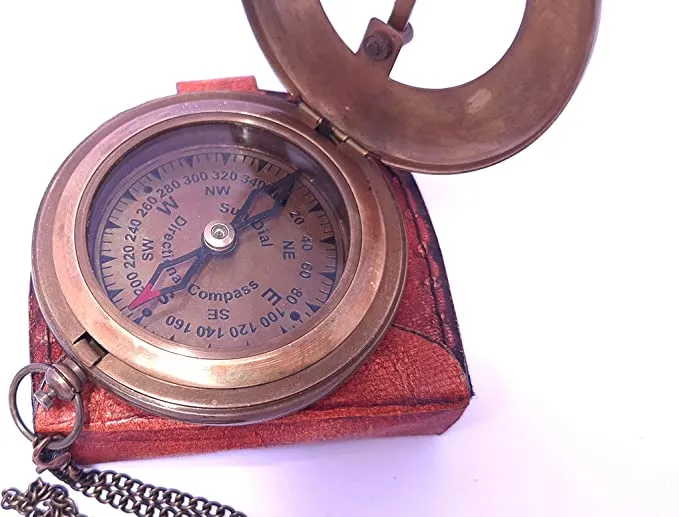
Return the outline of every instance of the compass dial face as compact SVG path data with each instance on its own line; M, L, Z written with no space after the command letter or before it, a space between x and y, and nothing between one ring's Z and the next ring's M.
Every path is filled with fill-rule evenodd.
M263 353L287 344L293 337L314 327L329 309L329 300L343 272L348 243L346 208L335 185L317 163L302 150L268 132L249 126L222 123L185 126L154 137L124 156L105 176L95 195L87 225L87 245L91 265L106 297L126 319L160 337L185 347L218 349L233 357Z

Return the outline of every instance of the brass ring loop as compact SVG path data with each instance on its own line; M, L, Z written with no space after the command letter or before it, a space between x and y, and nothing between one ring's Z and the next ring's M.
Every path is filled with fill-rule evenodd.
M34 373L41 373L45 374L52 366L42 363L32 363L19 371L14 377L10 386L9 397L9 404L12 418L20 431L29 441L34 442L38 436L35 432L28 427L21 417L18 409L17 400L17 395L19 386L23 379L27 376ZM75 405L76 415L74 427L66 437L53 440L45 448L52 450L62 450L67 448L74 443L82 430L84 423L84 405L80 393L75 393L73 401Z

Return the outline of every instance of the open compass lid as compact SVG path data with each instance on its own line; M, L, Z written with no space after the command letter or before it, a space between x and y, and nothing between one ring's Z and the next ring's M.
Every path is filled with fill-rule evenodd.
M537 139L560 114L576 88L588 62L597 31L600 0L528 0L522 25L509 51L491 70L477 79L461 86L443 89L426 89L409 86L390 79L389 74L402 47L412 34L407 23L416 0L397 0L388 24L375 19L370 22L359 52L352 52L335 31L318 0L243 0L248 17L261 47L278 76L292 94L299 96L304 103L364 149L378 156L385 164L401 169L429 173L460 173L486 167L510 157ZM443 50L437 60L443 64L447 51Z

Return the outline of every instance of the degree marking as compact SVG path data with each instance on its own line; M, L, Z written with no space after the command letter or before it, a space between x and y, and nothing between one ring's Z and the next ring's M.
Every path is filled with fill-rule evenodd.
M127 191L122 194L121 199L124 198L129 200L132 202L136 202L137 200L137 198L132 194L131 189L128 189Z

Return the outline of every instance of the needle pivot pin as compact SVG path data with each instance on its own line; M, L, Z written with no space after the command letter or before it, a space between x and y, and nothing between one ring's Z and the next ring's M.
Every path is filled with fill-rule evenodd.
M206 246L211 250L215 252L228 252L234 248L236 241L236 232L232 225L218 221L212 221L206 225L203 234L203 239Z

